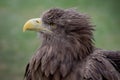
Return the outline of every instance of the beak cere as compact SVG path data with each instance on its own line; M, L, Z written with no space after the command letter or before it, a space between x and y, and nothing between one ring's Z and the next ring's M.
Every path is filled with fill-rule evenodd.
M46 28L42 25L42 21L41 18L33 18L35 19L31 19L27 21L24 25L23 30L24 33L26 30L35 31L48 32L52 32L47 28Z

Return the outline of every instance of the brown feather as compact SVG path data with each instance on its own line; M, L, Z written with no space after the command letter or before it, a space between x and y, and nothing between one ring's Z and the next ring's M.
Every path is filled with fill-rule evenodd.
M105 51L101 49L97 49L94 47L93 38L93 28L94 26L90 24L90 19L87 15L79 13L77 11L70 9L65 10L59 9L50 9L50 10L44 13L42 17L42 20L44 24L47 27L53 25L57 27L55 28L50 27L50 28L53 32L54 33L50 34L43 33L43 41L41 46L37 51L35 55L33 55L32 59L31 59L26 68L25 77L26 80L120 80L120 52L110 51Z

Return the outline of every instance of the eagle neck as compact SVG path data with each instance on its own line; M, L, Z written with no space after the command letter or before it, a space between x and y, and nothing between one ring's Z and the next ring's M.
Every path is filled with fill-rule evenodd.
M66 54L72 55L73 58L77 60L81 60L86 57L93 52L94 44L92 41L92 39L88 37L84 37L73 35L75 36L71 35L73 36L56 36L58 37L54 36L46 35L44 38L42 47L43 46L47 46L51 49L52 47L51 54L55 55L53 54L55 51L56 55L59 54L64 55L68 55Z
M87 44L83 43L85 44L80 43L82 42L74 38L66 36L62 37L58 36L60 37L50 36L44 36L43 43L40 49L40 52L42 53L38 53L42 55L41 60L40 58L41 62L41 69L45 74L47 76L54 74L57 71L55 70L59 70L59 74L63 77L65 77L71 70L74 64L78 63L76 62L81 62L82 60L83 59L89 55L92 51L92 46L88 41L88 45L86 47L85 45Z

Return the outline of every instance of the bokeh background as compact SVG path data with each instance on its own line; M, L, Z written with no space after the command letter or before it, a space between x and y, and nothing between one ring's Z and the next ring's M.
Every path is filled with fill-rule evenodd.
M91 21L96 27L95 26L96 31L94 32L95 44L98 47L110 50L120 50L120 0L0 0L0 80L23 80L23 78L25 67L28 61L31 57L37 48L38 47L40 46L40 41L35 32L28 32L24 33L22 32L22 28L24 24L28 19L38 17L46 10L57 7L58 8L64 8L62 9L71 8L77 8L77 10L83 13L86 13L92 17Z

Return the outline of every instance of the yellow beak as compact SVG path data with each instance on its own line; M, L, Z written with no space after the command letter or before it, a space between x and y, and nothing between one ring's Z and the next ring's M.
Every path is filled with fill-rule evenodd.
M42 27L42 22L41 18L36 18L28 20L24 25L23 30L24 33L26 30L37 31L42 31L45 32L43 31L51 32L51 31L43 26Z

